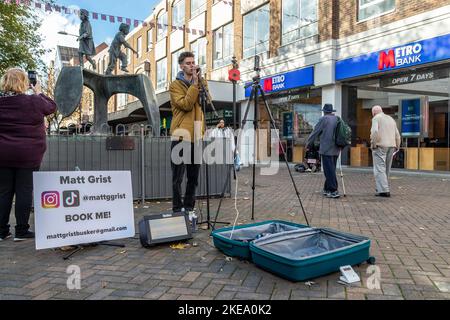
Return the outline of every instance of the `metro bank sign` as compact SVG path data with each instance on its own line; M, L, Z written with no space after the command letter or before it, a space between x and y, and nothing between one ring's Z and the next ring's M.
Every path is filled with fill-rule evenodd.
M393 70L450 59L450 34L416 42L415 42L392 48L390 48L367 54L342 60L336 62L336 81Z
M289 72L268 77L261 80L260 85L266 94L273 93L291 89L314 85L314 67L309 67ZM246 83L245 96L246 98L250 97L252 88L251 82Z
M379 56L378 69L383 70L400 66L405 66L421 62L422 46L419 42L415 44L401 47L394 50L390 50L386 53L385 51L380 52Z

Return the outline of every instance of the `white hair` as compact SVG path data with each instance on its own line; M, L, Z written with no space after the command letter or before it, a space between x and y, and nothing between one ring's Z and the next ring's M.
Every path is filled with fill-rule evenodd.
M381 106L377 105L372 108L372 113L374 117L376 115L383 112L383 110Z

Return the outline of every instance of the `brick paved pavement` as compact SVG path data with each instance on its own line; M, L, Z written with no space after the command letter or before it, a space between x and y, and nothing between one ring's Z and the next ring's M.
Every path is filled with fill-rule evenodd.
M347 171L346 176L347 197L339 200L324 199L320 193L323 181L321 174L294 174L312 226L330 227L370 237L373 241L371 250L381 270L381 290L371 290L366 287L367 273L365 264L355 268L363 280L358 286L346 287L337 283L340 274L333 274L314 280L315 284L310 287L302 283L293 283L259 269L252 264L235 259L227 261L224 255L215 249L207 231L200 231L193 240L199 245L182 250L172 250L167 244L150 250L141 248L138 239L125 239L126 249L107 247L86 248L68 261L62 261L63 252L54 250L34 251L34 242L15 243L10 240L0 243L0 299L253 299L450 299L450 177L415 176L396 174L392 177L392 199L381 199L373 196L374 186L372 175L367 172ZM296 197L289 182L287 171L282 169L277 176L257 176L256 220L275 218L303 223ZM238 204L241 214L239 223L250 223L251 188L250 170L246 169L240 174ZM66 286L67 279L66 268L73 264L80 266L82 274L81 290L69 291ZM146 211L158 212L170 209L170 202L147 203L150 209L136 209L136 222ZM233 199L225 199L220 220L232 221L234 217ZM212 200L212 208L216 209L218 201Z

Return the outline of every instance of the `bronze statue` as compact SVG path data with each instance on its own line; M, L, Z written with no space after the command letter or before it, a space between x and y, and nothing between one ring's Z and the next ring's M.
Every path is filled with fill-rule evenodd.
M84 69L84 61L83 57L86 56L86 59L92 64L94 71L96 68L96 62L90 57L96 54L95 46L94 44L91 25L89 21L89 14L87 10L81 9L79 15L82 22L80 26L79 32L79 36L76 41L79 41L79 58L80 66Z
M110 46L109 51L109 64L107 69L104 75L111 75L116 66L117 59L120 59L121 63L121 70L128 73L129 72L126 68L127 64L128 64L127 59L127 55L121 51L122 45L132 51L137 55L139 55L137 51L131 47L125 39L125 36L130 32L130 26L124 23L122 23L119 28L119 31L116 35Z

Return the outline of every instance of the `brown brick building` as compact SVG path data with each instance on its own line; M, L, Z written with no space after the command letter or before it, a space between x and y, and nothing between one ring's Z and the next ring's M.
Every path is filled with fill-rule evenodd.
M404 129L404 145L408 147L396 165L427 170L450 170L449 91L447 68L450 60L450 0L354 0L350 1L328 0L170 0L160 2L146 21L147 25L133 30L127 39L140 53L139 57L130 55L128 70L135 73L148 73L155 87L163 121L168 125L171 117L167 88L178 72L177 57L184 50L194 51L208 79L216 106L227 121L231 122L231 86L227 79L232 56L237 56L243 80L237 93L243 109L249 96L249 89L245 92L244 86L255 74L253 67L255 54L261 57L261 75L269 106L289 152L290 161L302 161L305 141L321 114L321 105L331 102L354 129L354 145L343 157L353 165L370 165L370 155L366 147L369 137L371 116L370 109L375 104L380 104L398 120L398 126ZM401 113L409 103L420 109L419 122L415 124L421 128L409 130L402 121L407 115ZM136 101L131 97L117 98L123 103L115 108L124 116L129 105L134 105L130 110L136 114ZM396 76L413 77L412 72L419 74L421 80L406 80L401 84L392 82ZM261 128L269 128L268 115L261 105ZM243 156L251 157L251 144L244 145Z

